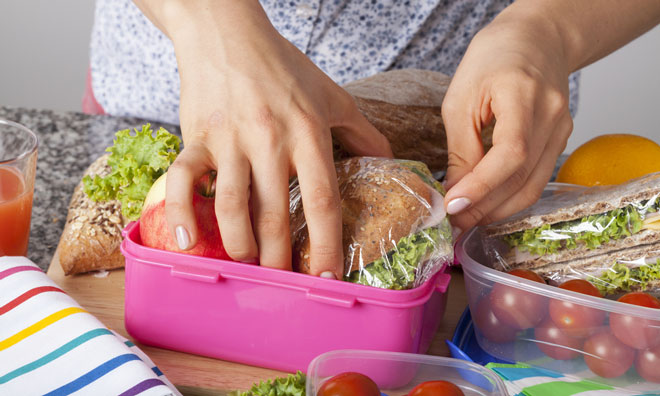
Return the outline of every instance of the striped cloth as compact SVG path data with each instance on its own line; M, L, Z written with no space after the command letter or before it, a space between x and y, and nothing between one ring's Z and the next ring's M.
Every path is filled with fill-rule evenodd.
M153 396L180 395L162 373L134 344L112 332L68 296L33 263L25 257L0 257L0 395L113 395L129 396L136 395Z
M644 391L638 391L616 387L552 371L523 364L511 364L488 363L486 367L496 372L504 381L510 395L517 396L639 396L659 396L660 393Z

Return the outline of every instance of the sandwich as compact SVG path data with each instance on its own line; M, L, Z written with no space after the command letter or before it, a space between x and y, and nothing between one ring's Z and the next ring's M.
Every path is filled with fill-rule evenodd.
M598 269L613 268L613 262L621 264L638 260L642 257L652 257L660 244L660 173L652 173L619 185L594 187L574 190L542 199L532 206L506 219L484 227L485 245L487 250L495 260L495 266L507 271L518 268L530 269L547 278L561 276L572 270L590 273L595 277Z
M365 157L356 157L336 162L336 169L341 197L343 251L345 259L344 280L361 284L390 289L409 289L419 285L439 270L442 264L453 257L451 229L443 204L443 187L432 176L428 168L422 162ZM310 244L301 200L299 187L294 183L290 193L291 225L293 249L293 267L296 272L310 273Z
M660 243L637 246L612 252L607 254L575 259L568 262L549 264L535 269L536 273L553 284L558 285L570 279L583 279L587 280L596 286L604 296L615 295L630 292L649 292L655 294L660 294Z

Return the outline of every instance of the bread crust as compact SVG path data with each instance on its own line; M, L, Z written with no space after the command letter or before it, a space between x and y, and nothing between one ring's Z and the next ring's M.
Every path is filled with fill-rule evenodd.
M60 264L66 275L82 273L96 270L120 268L124 266L124 258L119 249L122 239L121 232L127 221L121 214L119 201L94 202L83 192L82 180L74 190L69 206L66 223L58 247ZM87 168L85 175L95 175L104 176L110 172L107 160L109 153L100 157Z
M358 157L336 162L336 169L341 197L342 221L342 240L346 274L358 269L378 259L394 248L399 240L415 231L424 216L428 216L432 198L431 187L411 170L392 160L375 158ZM302 205L298 205L291 218L294 240L293 269L299 272L310 273L310 247L309 238L305 223Z
M441 107L451 79L448 75L433 71L414 69L404 69L384 72L346 84L343 88L352 95L359 110L371 124L385 136L390 143L395 158L414 160L424 162L432 172L446 171L448 159L447 136L441 112ZM492 145L493 122L482 129L482 143L486 152ZM349 154L335 141L335 159L347 158Z

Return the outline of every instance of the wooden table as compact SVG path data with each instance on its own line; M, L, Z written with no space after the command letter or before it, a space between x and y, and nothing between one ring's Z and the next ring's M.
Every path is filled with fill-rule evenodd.
M237 389L247 389L255 382L284 375L282 372L162 349L136 343L178 388L185 396L226 395L229 391ZM65 276L59 263L57 251L48 271L48 275L66 292L87 310L107 326L130 339L124 327L124 270L112 270L107 277L97 277L92 274ZM468 303L461 269L452 269L447 306L443 320L428 353L434 355L449 356L449 351L445 343L445 339L451 339L455 326Z

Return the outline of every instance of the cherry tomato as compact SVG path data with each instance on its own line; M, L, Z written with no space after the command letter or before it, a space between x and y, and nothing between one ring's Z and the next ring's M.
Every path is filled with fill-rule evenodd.
M496 284L493 288L490 294L490 300L493 312L498 319L505 324L515 329L520 330L533 327L539 324L547 314L547 297L522 290L515 287L508 286L501 284ZM512 270L509 274L528 279L537 282L545 284L544 280L532 271L528 270Z
M635 366L639 375L647 381L651 382L660 383L660 346L655 346L657 347L639 351L635 361Z
M635 355L635 350L622 343L613 335L608 331L602 331L593 335L586 340L584 346L584 360L591 371L600 376L606 378L614 378L622 375L632 366Z
M556 325L566 334L573 337L587 337L596 332L603 323L605 318L605 312L601 310L588 307L561 300L552 299L549 304L549 310L550 316ZM602 297L602 295L596 287L588 281L580 279L574 279L562 283L559 287L563 289L598 297Z
M317 393L318 396L380 396L381 394L378 387L375 382L368 377L362 374L353 372L347 372L336 375L324 382Z
M612 313L610 316L610 326L614 335L622 342L627 345L637 349L645 349L660 345L660 320L656 321L644 318L622 314ZM631 304L660 309L660 301L655 297L643 292L632 292L624 295L617 301ZM660 317L660 311L657 316Z
M416 386L407 396L436 396L440 395L445 396L465 396L464 392L457 386L451 382L438 380L440 381L430 381L424 382Z
M562 360L568 360L578 357L582 350L584 343L583 339L570 336L566 334L549 318L534 329L534 337L537 341L538 348L545 354L553 359Z
M515 340L516 336L518 330L504 324L495 316L492 310L489 298L482 298L478 303L476 309L472 316L477 329L479 333L489 340L496 343L505 343Z

